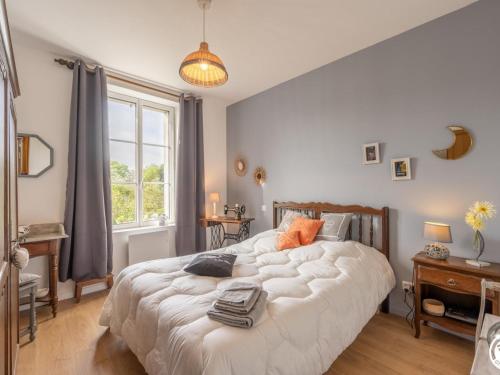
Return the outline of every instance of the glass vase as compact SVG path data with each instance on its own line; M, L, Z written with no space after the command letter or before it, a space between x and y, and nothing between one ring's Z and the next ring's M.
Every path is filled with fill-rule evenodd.
M479 259L483 253L485 245L483 236L479 230L476 230L474 234L473 243L473 247L474 251L478 254L475 261L479 261Z

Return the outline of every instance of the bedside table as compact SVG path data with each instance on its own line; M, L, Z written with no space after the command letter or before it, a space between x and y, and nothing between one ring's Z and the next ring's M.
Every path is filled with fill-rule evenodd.
M439 260L427 257L422 251L413 257L414 269L415 309L415 338L420 337L420 322L431 322L454 332L471 336L475 335L476 325L444 316L440 317L428 314L422 310L422 300L426 298L432 298L440 300L445 304L445 308L451 306L479 312L481 289L481 278L500 282L500 264L494 263L487 267L478 268L465 264L465 258L451 256L445 260ZM487 290L486 301L486 312L496 315L500 315L499 304L499 294Z

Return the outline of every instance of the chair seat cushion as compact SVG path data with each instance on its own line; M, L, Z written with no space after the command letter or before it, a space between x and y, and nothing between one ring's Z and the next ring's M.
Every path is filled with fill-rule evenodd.
M20 273L19 276L19 285L21 286L28 283L39 280L41 277L40 275L31 273Z

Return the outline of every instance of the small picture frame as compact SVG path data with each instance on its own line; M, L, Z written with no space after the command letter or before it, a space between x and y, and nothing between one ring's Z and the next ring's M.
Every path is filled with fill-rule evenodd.
M368 144L364 144L362 148L363 150L363 164L367 165L372 164L380 163L379 143L370 143Z
M400 158L398 159L391 159L391 168L392 180L396 181L399 180L411 180L411 158Z

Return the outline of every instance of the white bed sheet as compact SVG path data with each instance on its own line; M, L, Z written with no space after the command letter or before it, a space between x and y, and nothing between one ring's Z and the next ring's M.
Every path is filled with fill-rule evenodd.
M120 273L104 305L100 321L102 325L109 326L112 333L121 336L138 358L149 374L181 375L196 374L214 375L239 374L323 374L346 347L350 345L395 285L395 276L386 258L375 249L353 241L341 242L317 241L310 245L283 251L276 251L276 231L270 230L259 234L241 243L214 251L238 254L232 277L227 279L195 276L181 270L193 258L191 256L150 261L129 266ZM237 279L259 283L269 294L266 311L255 327L249 330L227 326L209 319L205 313L217 297L217 292Z

